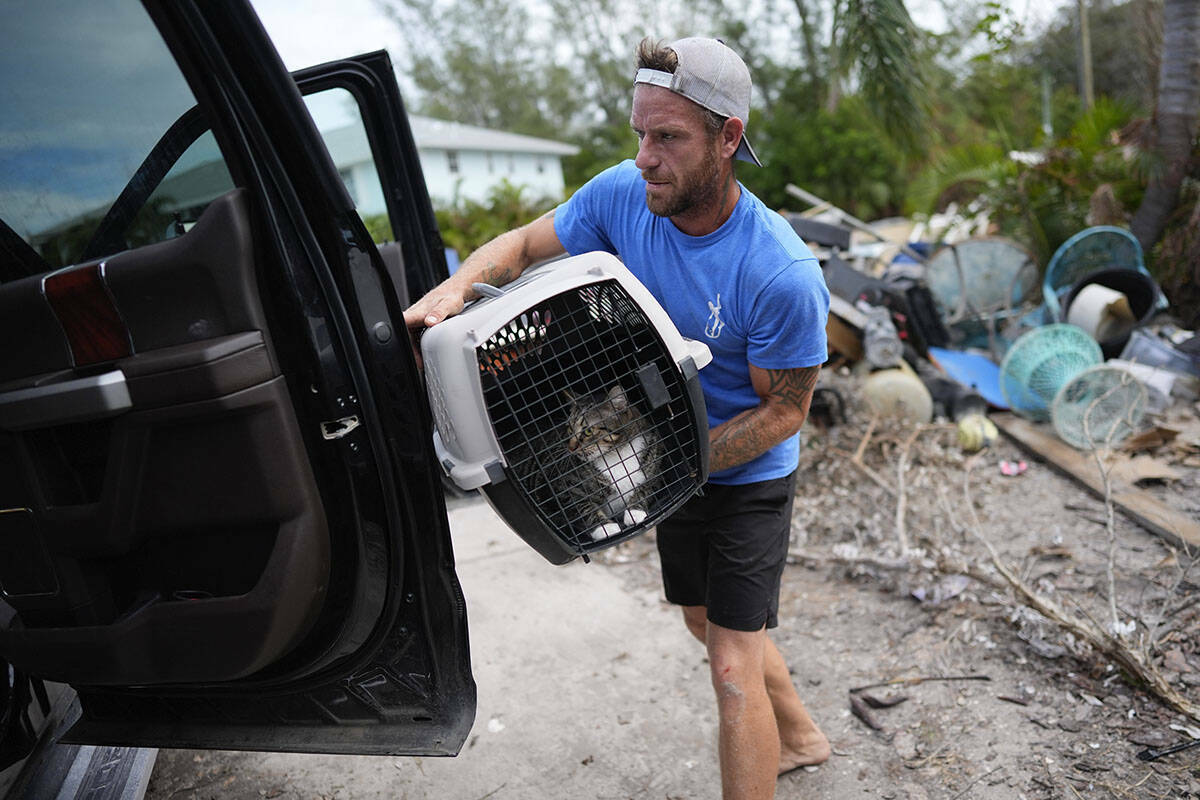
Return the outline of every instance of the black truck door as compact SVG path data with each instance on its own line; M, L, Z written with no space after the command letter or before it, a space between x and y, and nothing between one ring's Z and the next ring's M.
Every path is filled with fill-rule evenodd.
M246 0L95 3L18 4L0 34L0 272L0 658L24 676L74 685L82 712L65 739L87 743L380 754L455 754L471 726L475 704L463 602L456 579L427 403L400 314L405 295L423 291L445 274L445 261L395 86L382 54L300 76L303 83L347 88L358 102L385 185L394 243L390 268L367 232L296 87Z

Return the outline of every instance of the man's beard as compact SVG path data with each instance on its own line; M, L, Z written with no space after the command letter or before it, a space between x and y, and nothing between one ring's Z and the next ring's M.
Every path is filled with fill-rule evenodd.
M648 210L655 215L663 217L674 217L697 207L701 207L715 199L719 189L719 162L716 155L712 150L708 150L703 161L693 170L688 173L677 176L677 182L671 187L675 190L670 195L663 197L652 197L647 187L646 199Z

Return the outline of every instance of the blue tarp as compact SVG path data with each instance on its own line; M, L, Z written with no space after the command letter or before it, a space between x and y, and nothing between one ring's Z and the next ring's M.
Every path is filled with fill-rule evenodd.
M930 347L929 354L951 379L978 392L988 403L1002 409L1009 409L1000 388L1000 371L998 365L982 354Z

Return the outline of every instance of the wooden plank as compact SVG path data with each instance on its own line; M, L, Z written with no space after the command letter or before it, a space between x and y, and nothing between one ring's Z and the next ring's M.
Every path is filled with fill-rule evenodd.
M854 305L835 294L830 294L830 313L839 317L854 328L861 330L867 325L867 316Z
M999 429L1019 444L1069 476L1074 478L1100 497L1104 497L1103 480L1092 454L1079 451L1057 438L1046 425L1040 426L1009 413L997 413L989 416ZM1177 546L1200 547L1200 522L1167 506L1148 493L1132 485L1114 483L1112 487L1113 505L1137 523Z
M863 351L860 334L834 314L830 314L827 319L826 333L829 350L840 354L852 363L861 360L863 356Z

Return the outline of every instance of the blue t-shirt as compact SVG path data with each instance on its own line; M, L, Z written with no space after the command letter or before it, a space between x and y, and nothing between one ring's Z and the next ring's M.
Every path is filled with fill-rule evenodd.
M750 379L748 363L764 369L786 369L821 365L827 358L825 328L830 299L818 262L785 220L742 187L740 198L728 220L716 231L696 238L683 233L667 218L654 215L646 207L644 179L632 161L625 161L600 173L557 209L554 220L556 235L571 255L598 250L615 253L661 304L682 335L706 343L713 355L713 362L699 372L711 428L760 403ZM741 484L783 477L795 470L798 462L798 436L793 436L754 460L710 475L709 481L718 484Z

